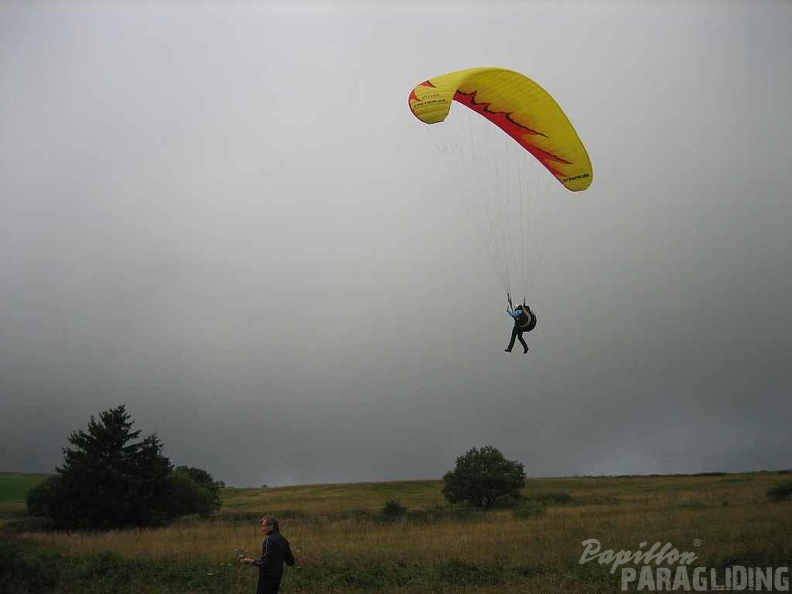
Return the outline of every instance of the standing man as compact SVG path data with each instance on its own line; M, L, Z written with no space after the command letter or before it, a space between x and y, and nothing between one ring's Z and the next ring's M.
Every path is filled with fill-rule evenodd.
M256 594L277 594L279 589L284 570L284 563L293 566L296 560L292 554L288 540L279 533L279 521L274 516L265 515L260 518L262 532L266 535L262 545L262 556L260 560L255 560L249 557L241 559L242 564L252 565L259 568L259 575Z

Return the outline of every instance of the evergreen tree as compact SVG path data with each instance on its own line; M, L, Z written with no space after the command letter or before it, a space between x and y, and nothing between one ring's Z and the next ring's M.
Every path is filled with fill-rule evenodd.
M71 446L64 449L64 461L62 466L56 468L59 480L54 484L55 498L49 505L49 515L59 527L73 528L106 529L124 526L144 526L164 523L167 519L163 498L165 482L172 469L171 462L161 454L162 445L157 436L152 435L139 440L140 431L132 428L133 422L123 406L100 413L98 420L92 416L87 429L72 432L69 438Z
M140 440L140 430L133 430L133 422L123 406L102 412L97 420L92 416L87 429L72 432L69 438L70 446L64 449L64 463L56 468L57 474L31 490L26 497L29 514L50 518L58 528L100 530L132 526L159 526L178 516L193 514L207 516L220 507L220 490L224 485L205 471L197 468L182 466L174 470L169 460L162 453L162 445L155 433Z

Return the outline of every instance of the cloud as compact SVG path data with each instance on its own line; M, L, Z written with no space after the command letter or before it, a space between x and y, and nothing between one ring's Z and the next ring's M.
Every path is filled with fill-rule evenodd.
M144 433L158 432L173 462L200 466L230 484L250 485L440 477L469 447L492 444L536 475L754 470L786 467L789 374L790 212L786 180L792 76L777 68L778 56L790 55L789 10L781 3L699 3L684 7L650 3L579 5L463 3L349 4L272 3L194 6L165 2L104 7L6 4L0 11L0 131L0 414L0 469L47 472L59 463L69 432L85 426L90 416L123 403ZM591 189L577 195L549 188L528 246L539 259L529 294L539 319L527 357L502 353L511 331L503 293L486 248L485 221L462 200L475 180L485 201L494 175L483 168L466 177L438 151L454 128L423 127L406 109L408 89L429 76L476 65L500 65L527 73L556 96L588 147L596 173ZM481 145L501 156L500 147L481 134Z

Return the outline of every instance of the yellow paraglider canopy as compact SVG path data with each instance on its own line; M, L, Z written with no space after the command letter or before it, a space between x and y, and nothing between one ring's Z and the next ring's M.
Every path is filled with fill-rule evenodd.
M592 166L587 152L571 123L552 96L530 79L516 72L500 68L484 67L453 72L430 79L416 86L409 95L409 106L415 116L425 123L432 124L444 121L449 113L452 99L459 102L483 116L502 129L538 160L570 191L587 190L593 179Z

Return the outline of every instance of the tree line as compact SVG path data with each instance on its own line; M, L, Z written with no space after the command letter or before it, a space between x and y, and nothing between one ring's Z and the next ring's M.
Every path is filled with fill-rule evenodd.
M29 491L26 498L28 513L33 516L47 518L56 529L79 530L106 530L128 527L162 527L177 518L189 515L209 516L221 507L220 492L225 485L200 468L174 465L162 453L163 445L156 434L141 437L125 407L121 405L91 418L87 428L71 432L62 465L56 468L56 474ZM492 446L471 449L457 459L454 469L444 475L442 492L449 504L464 504L474 508L488 509L501 499L519 500L526 478L523 464L505 458L502 453Z

